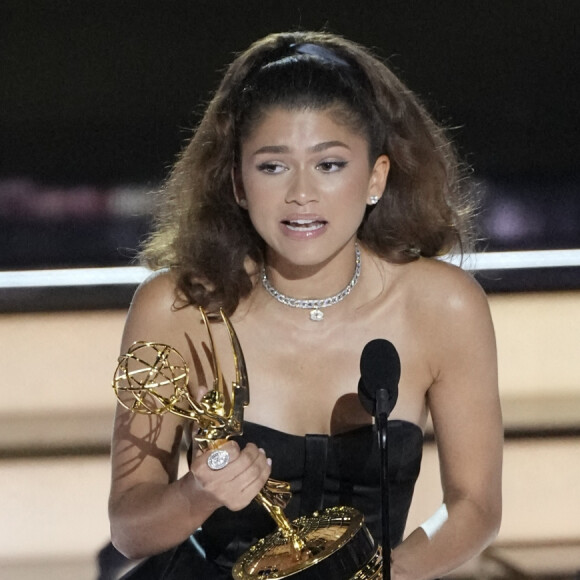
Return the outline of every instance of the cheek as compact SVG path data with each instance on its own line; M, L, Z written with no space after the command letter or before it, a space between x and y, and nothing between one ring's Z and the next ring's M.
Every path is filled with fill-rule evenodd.
M267 202L268 198L272 196L267 194L272 191L272 183L262 175L256 175L255 172L242 172L241 180L246 198L249 203L256 202L262 203Z
M344 204L354 208L357 207L362 206L363 212L367 202L369 187L369 181L363 176L352 176L351 178L343 181L340 186L341 197Z
M364 218L366 211L368 199L368 181L361 179L353 179L346 183L344 188L340 206L345 216L349 223L357 227L361 224Z
M272 192L265 188L247 187L245 190L246 198L248 206L247 208L252 219L255 216L258 220L260 216L268 213L271 206L271 202L273 197Z
M274 217L270 205L253 192L254 194L247 197L248 205L247 210L248 216L254 228L262 238L266 235L267 231L272 229L272 226Z

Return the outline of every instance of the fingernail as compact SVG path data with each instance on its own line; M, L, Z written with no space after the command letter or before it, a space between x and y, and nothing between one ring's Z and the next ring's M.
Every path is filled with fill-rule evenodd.
M259 448L259 451L264 454L266 453L264 449L263 448Z
M271 466L272 464L272 460L271 458L267 458L267 460L266 460L268 465Z

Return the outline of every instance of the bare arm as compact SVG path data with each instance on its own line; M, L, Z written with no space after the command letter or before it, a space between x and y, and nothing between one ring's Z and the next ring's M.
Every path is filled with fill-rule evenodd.
M486 299L474 282L461 280L457 292L448 292L442 302L438 319L432 322L434 374L434 382L428 392L428 402L433 420L439 456L444 502L448 511L448 517L430 538L421 527L414 531L393 553L393 578L397 580L423 580L436 578L449 572L480 552L497 534L501 517L501 473L503 434L497 384L497 366L494 334Z
M224 447L230 454L230 463L220 471L211 471L206 463L207 453L198 453L189 471L182 477L177 478L180 446L186 420L170 414L152 416L132 413L118 404L112 443L112 478L109 508L112 540L117 549L130 558L140 558L167 550L183 541L219 507L225 506L233 510L241 509L250 503L264 484L270 473L270 468L264 454L250 443L241 453L235 442L228 442ZM185 337L184 312L173 310L173 286L166 274L147 283L138 292L130 310L120 351L124 354L135 340L151 340L171 345L179 351L193 368L189 345ZM190 388L195 392L196 384Z

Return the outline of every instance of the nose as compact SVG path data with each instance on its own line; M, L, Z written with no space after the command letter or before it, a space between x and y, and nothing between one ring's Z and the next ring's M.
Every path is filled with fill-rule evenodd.
M305 170L297 170L294 174L292 179L288 185L288 187L285 198L286 203L295 203L302 206L312 202L318 201L318 196L315 185L311 179L309 179Z

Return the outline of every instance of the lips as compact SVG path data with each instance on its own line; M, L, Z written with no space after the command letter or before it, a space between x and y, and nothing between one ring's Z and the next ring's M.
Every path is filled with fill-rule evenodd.
M306 213L294 212L283 216L279 223L284 235L293 240L298 241L311 240L323 236L327 229L329 222L319 214L313 213Z

